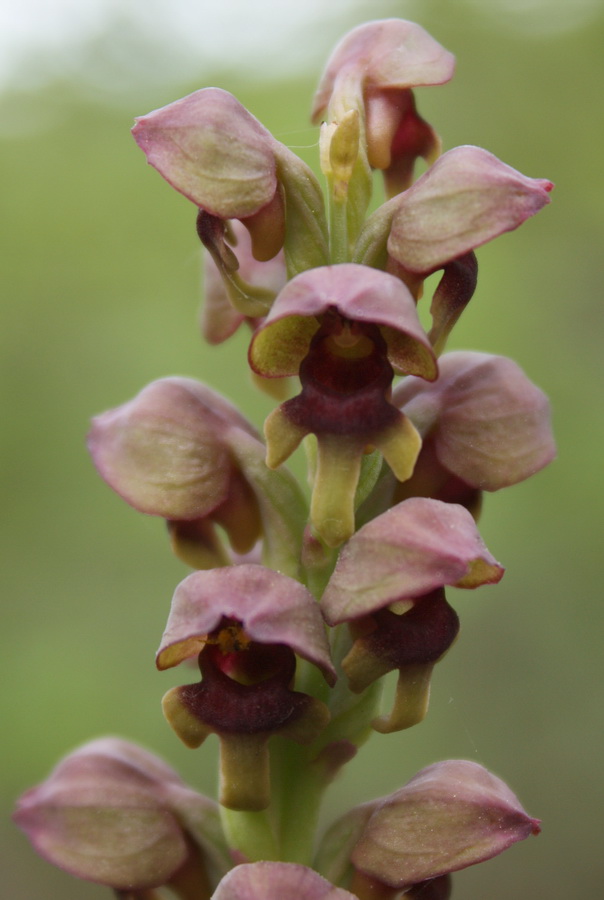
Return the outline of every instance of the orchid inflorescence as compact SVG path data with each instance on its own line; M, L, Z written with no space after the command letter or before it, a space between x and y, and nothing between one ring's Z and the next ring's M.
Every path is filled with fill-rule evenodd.
M248 361L256 383L281 401L266 418L263 438L237 408L214 390L190 378L170 377L153 382L131 401L94 419L88 444L102 478L136 510L165 519L174 553L195 570L178 585L156 659L160 671L197 659L201 679L169 690L162 701L165 717L182 741L194 749L215 734L220 746L218 803L189 788L170 767L149 752L118 738L95 739L64 758L45 782L22 796L15 817L41 855L75 876L110 886L122 900L154 900L165 887L182 900L345 900L400 897L443 900L451 895L451 872L493 857L540 828L502 781L474 762L451 760L429 765L392 794L353 808L317 839L317 818L325 789L373 732L390 733L412 727L426 716L432 671L457 637L460 619L444 594L447 586L470 589L498 582L504 573L477 533L482 493L518 483L544 467L554 456L547 400L511 359L475 352L440 353L477 284L476 247L524 222L548 203L551 182L524 176L479 147L463 146L441 153L441 139L417 111L413 88L446 83L453 75L454 58L418 25L392 18L357 27L336 46L319 83L311 117L321 125L319 147L327 201L312 170L256 120L230 93L208 87L138 119L132 133L150 163L198 208L196 227L206 256L206 297L201 328L209 344L225 341L242 325L251 331ZM310 497L283 464L301 444L307 453ZM427 276L441 272L430 306L431 327L425 331L417 312ZM391 709L379 707L384 675L398 673ZM382 173L386 201L369 214L375 170ZM425 173L414 177L417 159L425 160ZM302 389L287 395L297 376Z

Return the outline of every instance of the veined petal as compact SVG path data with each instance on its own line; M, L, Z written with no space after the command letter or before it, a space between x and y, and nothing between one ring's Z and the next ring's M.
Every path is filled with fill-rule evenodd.
M88 439L88 445L95 464L101 475L116 492L139 511L172 519L194 519L207 515L226 499L234 469L230 456L226 435L233 427L255 437L254 429L227 400L193 379L181 378L166 378L152 383L130 402L95 418Z
M181 820L180 809L186 809L186 818L194 817L196 836L203 845L203 820L207 816L210 822L211 842L215 837L216 804L187 787L173 770L161 760L139 747L114 738L106 738L91 742L71 753L58 764L46 781L26 792L20 800L14 817L17 825L25 831L36 849L45 859L76 876L121 890L142 889L166 884L190 853L186 837L187 825Z
M313 870L302 865L284 862L261 861L237 866L224 876L213 896L213 900L285 900L285 898L296 898L296 900L357 900L354 896L345 890L334 886Z
M376 803L374 811L352 853L353 864L361 871L386 884L400 889L493 858L514 843L540 831L539 821L528 816L511 790L498 778L476 763L462 760L449 760L424 768L400 790Z
M549 202L548 192L554 187L550 181L530 178L510 167L485 150L471 146L461 146L447 152L399 198L388 242L388 251L395 260L413 272L430 272L459 256L518 226Z
M344 546L321 603L323 614L330 625L348 621L382 608L400 599L418 597L445 585L471 587L499 581L504 569L496 562L483 543L471 515L461 506L418 497L399 503L361 528Z
M439 462L449 471L472 487L492 491L520 482L545 467L555 457L555 446L551 430L549 404L546 396L527 377L515 362L504 357L474 352L456 352L443 355L439 362L439 379L429 386L421 379L406 379L394 393L393 402L403 407L424 438L431 435Z
M137 119L133 131L134 138L146 155L148 160L169 183L199 207L221 218L240 218L253 215L273 199L277 188L276 166L274 152L274 137L230 93L217 88L207 88L195 92L177 101Z

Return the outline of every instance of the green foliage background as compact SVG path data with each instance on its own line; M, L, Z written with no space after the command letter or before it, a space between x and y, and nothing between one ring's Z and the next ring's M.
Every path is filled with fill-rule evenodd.
M7 819L16 795L45 776L58 757L91 737L108 733L122 734L159 752L204 792L214 792L215 748L212 741L195 753L179 745L160 715L159 698L183 673L156 673L153 660L174 586L188 571L170 555L161 522L135 514L100 481L84 451L89 416L127 400L150 380L173 373L198 377L227 394L260 426L270 404L253 392L246 370L243 338L216 349L203 346L195 323L200 294L199 251L194 231L194 209L151 170L129 136L132 117L209 83L229 89L282 140L315 165L317 133L305 124L318 71L270 82L270 61L263 61L262 79L256 81L231 68L180 86L155 72L153 89L134 79L116 92L87 88L78 74L0 96L0 170L2 174L2 469L1 786L4 891L14 900L94 900L109 894L99 887L74 881L40 861ZM330 813L400 786L418 769L441 758L477 759L510 783L530 813L543 819L543 833L489 863L456 876L455 897L471 899L596 897L604 879L600 827L604 808L602 684L602 509L602 346L603 130L602 104L604 16L550 37L507 31L495 20L469 14L470 3L425 2L416 19L459 58L456 77L449 86L418 91L419 110L439 129L447 148L466 142L484 146L524 173L556 181L552 205L517 231L479 250L479 289L450 345L511 355L551 397L560 458L534 480L487 499L481 529L488 546L509 569L500 586L451 595L463 621L461 639L436 671L430 713L421 726L401 735L375 736L332 790ZM316 60L350 26L372 17L405 14L404 4L362 2L317 24ZM137 47L148 66L151 48ZM89 52L102 64L103 46Z

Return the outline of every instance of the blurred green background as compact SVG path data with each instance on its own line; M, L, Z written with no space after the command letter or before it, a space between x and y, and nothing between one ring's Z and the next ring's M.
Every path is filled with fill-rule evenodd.
M604 878L600 833L604 803L602 536L603 523L602 314L604 10L586 0L383 2L364 1L318 6L292 43L295 68L286 69L287 49L257 51L258 63L241 65L225 34L222 65L215 54L183 77L174 40L151 29L148 17L117 17L85 44L36 56L0 96L0 133L2 261L2 606L1 701L2 893L13 900L97 900L110 892L72 879L39 860L8 819L16 795L45 776L60 755L95 735L123 734L161 754L203 791L214 792L215 742L195 752L182 747L162 719L158 700L181 673L156 673L153 661L174 586L188 572L169 553L162 523L133 512L99 480L84 449L89 416L127 400L150 380L173 373L198 377L227 394L259 425L270 406L253 392L245 368L245 342L237 339L217 349L203 346L196 323L200 294L200 260L192 206L148 167L128 133L133 118L201 86L216 84L231 91L284 142L315 166L317 133L307 125L310 98L327 51L348 28L367 19L395 15L415 19L458 56L458 70L451 85L417 91L419 110L440 131L447 149L461 143L478 143L526 174L556 181L552 205L520 229L479 250L480 287L454 334L450 348L472 348L513 356L551 398L560 454L556 462L533 480L487 499L481 530L490 549L509 569L501 585L472 593L450 593L463 622L460 640L436 670L430 714L422 726L392 737L376 735L330 792L330 812L401 786L418 768L448 756L478 760L510 783L530 813L543 819L543 833L494 860L456 875L455 898L473 899L598 897ZM238 15L231 0L233 34L252 26L269 37L288 13L279 7Z

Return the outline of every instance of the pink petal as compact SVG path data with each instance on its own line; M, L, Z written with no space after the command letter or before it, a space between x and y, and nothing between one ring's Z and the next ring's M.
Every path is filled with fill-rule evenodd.
M270 377L297 374L301 360L306 356L311 338L319 326L315 318L322 315L331 307L335 307L342 317L355 321L378 324L388 344L388 357L394 368L429 379L436 377L436 362L428 340L417 315L415 303L406 286L397 278L379 270L352 263L338 265L315 268L302 273L290 281L279 294L266 319L254 337L250 350L250 362L255 371Z
M203 645L203 638L216 628L223 617L234 618L241 622L247 635L255 641L268 644L284 644L292 648L294 652L321 668L327 680L333 684L335 676L323 623L317 604L308 590L297 581L259 565L243 564L235 567L196 572L186 578L176 589L168 621L157 656L157 668L164 669L179 664L182 660L199 653Z
M91 742L63 759L46 781L26 793L20 800L14 817L17 825L25 831L38 853L51 863L78 877L120 889L149 887L164 884L186 858L187 846L182 827L164 800L163 783L173 789L183 782L164 763L139 748L114 739Z
M448 151L400 197L388 242L388 251L395 260L413 272L429 272L507 231L513 230L549 202L548 194L554 185L546 180L529 178L502 162L485 150L471 146L461 146Z
M419 379L406 379L392 400L403 408L425 437L429 433L434 440L438 459L445 468L472 487L492 491L520 482L546 466L555 457L555 446L551 430L549 404L546 397L526 376L516 363L507 358L474 352L457 352L444 355L439 362L439 378L432 386Z
M344 546L321 602L323 613L329 625L351 620L382 608L399 599L419 597L445 585L471 587L499 581L503 574L503 569L486 549L469 512L459 505L417 497L403 501L363 526Z
M230 94L218 88L207 88L195 92L169 105L137 119L132 133L148 160L170 184L199 207L221 218L239 218L253 215L273 199L277 186L273 136Z
M335 887L314 871L302 865L292 863L263 861L238 866L225 875L213 895L213 900L294 900L356 900L355 896L343 889Z
M88 439L88 445L95 464L101 475L116 492L139 511L172 519L194 519L208 514L226 499L233 468L228 448L227 433L234 428L256 435L251 426L227 400L194 380L183 378L168 378L153 382L130 402L95 418Z
M315 122L321 118L327 107L339 77L355 81L361 85L387 89L439 84L446 82L452 77L454 66L454 57L440 45L419 25L400 19L385 19L364 24L352 30L335 48L320 81L313 103L312 117Z
M514 843L540 831L539 821L528 816L513 793L501 780L476 763L462 760L449 760L428 767L420 772L403 788L376 804L375 809L352 853L352 861L361 871L392 887L403 888L487 860L502 852Z

